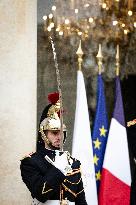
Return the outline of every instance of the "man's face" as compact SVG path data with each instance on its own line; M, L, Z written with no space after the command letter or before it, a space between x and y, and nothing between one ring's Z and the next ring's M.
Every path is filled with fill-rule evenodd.
M47 135L48 140L51 142L52 146L56 147L57 148L61 147L60 146L61 138L60 130L54 131L52 131L48 130L46 135Z

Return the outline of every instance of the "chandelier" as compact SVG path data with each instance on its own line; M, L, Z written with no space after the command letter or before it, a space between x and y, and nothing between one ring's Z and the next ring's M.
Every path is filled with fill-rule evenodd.
M129 34L136 31L136 1L132 0L68 0L70 1L62 0L56 0L54 6L53 4L49 15L43 16L44 24L44 31L50 35L54 35L61 38L64 37L69 37L75 35L79 35L83 41L91 36L93 39L109 38L116 40L125 40Z

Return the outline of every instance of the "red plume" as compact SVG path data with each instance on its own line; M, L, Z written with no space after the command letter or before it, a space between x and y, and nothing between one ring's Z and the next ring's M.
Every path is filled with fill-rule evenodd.
M57 92L52 93L48 94L48 100L51 104L55 104L59 99L59 93Z

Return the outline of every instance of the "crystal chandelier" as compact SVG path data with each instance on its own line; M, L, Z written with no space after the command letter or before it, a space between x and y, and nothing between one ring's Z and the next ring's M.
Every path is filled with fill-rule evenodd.
M62 0L56 0L54 5L52 5L52 10L48 16L43 16L44 22L44 30L50 34L60 37L64 37L76 35L80 36L84 40L90 36L95 39L110 38L116 40L121 40L126 38L129 33L135 32L136 28L136 1L130 0L68 0L70 1Z

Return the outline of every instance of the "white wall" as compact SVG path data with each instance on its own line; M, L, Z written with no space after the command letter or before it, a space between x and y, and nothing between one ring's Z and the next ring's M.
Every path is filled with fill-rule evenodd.
M20 171L20 160L25 154L35 150L36 134L36 101L37 79L37 4L37 0L1 0L0 3L0 205L29 205L31 200L30 194L21 180Z

